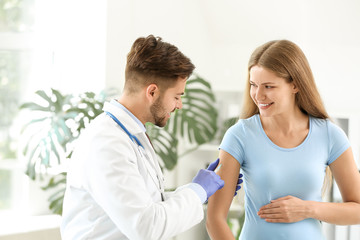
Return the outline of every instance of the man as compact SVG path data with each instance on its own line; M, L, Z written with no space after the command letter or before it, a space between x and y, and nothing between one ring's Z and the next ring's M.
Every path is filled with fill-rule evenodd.
M224 183L214 171L218 164L218 160L211 164L207 170L201 169L190 184L179 187L176 191L169 193L164 193L163 178L153 147L146 134L145 123L150 122L161 127L165 126L172 112L182 108L181 97L184 93L186 81L195 68L191 61L174 46L151 35L145 38L140 38L135 41L127 58L124 90L120 99L104 103L104 112L95 119L82 134L79 140L79 144L73 154L70 168L68 172L67 185L64 201L61 231L63 240L88 239L167 239L180 233L200 222L203 218L203 210L202 205L214 192L223 187Z

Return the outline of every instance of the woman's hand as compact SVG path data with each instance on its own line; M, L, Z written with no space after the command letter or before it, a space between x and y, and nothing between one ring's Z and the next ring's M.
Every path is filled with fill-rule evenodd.
M259 209L258 215L263 219L268 222L277 223L286 223L297 222L309 217L310 208L308 202L292 196L287 196L274 200L272 200L270 204L265 205Z

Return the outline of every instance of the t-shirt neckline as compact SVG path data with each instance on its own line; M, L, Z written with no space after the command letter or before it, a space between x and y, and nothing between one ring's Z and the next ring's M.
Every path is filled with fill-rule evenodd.
M294 151L300 148L304 145L305 145L308 140L310 137L312 130L312 118L313 117L309 116L309 131L304 141L297 146L292 148L284 148L277 145L269 138L265 132L260 119L260 115L258 114L256 114L256 120L261 130L262 135L264 136L267 142L275 148L280 150L283 151Z

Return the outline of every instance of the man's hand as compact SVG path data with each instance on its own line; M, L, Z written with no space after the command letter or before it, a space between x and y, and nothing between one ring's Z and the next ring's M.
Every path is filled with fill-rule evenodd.
M203 187L207 194L207 199L212 195L218 190L222 188L224 185L224 181L213 171L215 170L219 163L219 159L217 159L217 160L210 164L208 168L199 170L198 174L195 176L192 182L194 183L198 183L199 185Z

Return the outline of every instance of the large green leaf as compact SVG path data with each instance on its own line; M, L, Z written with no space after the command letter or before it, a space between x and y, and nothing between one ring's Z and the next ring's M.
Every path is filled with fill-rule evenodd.
M63 163L61 158L67 151L67 146L78 137L81 131L85 126L89 122L102 112L103 102L98 100L96 94L89 92L76 96L67 94L63 95L59 90L52 89L49 91L39 90L35 92L41 101L39 102L29 102L21 105L21 109L37 113L35 118L30 120L24 127L23 133L27 131L36 133L30 136L23 152L29 160L26 173L33 179L37 177L36 169L40 169L40 166L53 167L50 163ZM55 158L56 161L51 160Z
M25 103L20 106L20 109L25 109L25 108L35 111L49 111L51 110L49 106L48 107L44 106L42 106L38 104L31 102L27 102L29 103Z
M197 75L195 78L187 81L185 92L185 96L182 97L183 107L181 110L177 110L169 120L167 124L163 130L157 127L152 127L157 130L156 134L149 134L157 153L162 160L164 167L170 170L174 168L179 157L184 155L194 150L200 145L210 141L214 138L217 131L217 120L218 112L214 105L215 101L215 97L212 91L209 83ZM193 149L186 149L184 153L178 154L177 150L178 138L193 144ZM162 131L166 132L172 138L160 137L160 135L164 135Z
M171 170L172 169L176 166L178 157L177 148L178 141L175 136L161 128L160 128L148 123L146 126L148 135L152 142L155 151L162 161L161 167L164 168Z
M63 200L65 192L66 186L66 178L67 174L65 173L61 173L56 175L50 179L46 186L42 187L43 190L48 190L46 191L52 190L56 190L50 196L48 200L50 202L49 207L53 212L53 213L61 215L62 214L62 210Z
M28 111L35 113L34 118L30 118L28 123L23 126L22 134L27 137L27 144L24 146L23 153L27 158L27 164L26 173L31 179L35 180L38 176L42 177L42 173L38 170L54 167L53 164L61 165L64 159L71 157L72 151L67 148L79 135L83 128L93 119L102 112L103 103L106 97L114 95L115 91L104 91L99 95L89 92L81 94L77 96L67 94L63 95L59 90L52 89L49 91L40 90L35 93L41 101L23 103L20 108L24 111ZM58 190L49 197L50 209L57 214L61 214L63 197L65 191L66 173L62 173L50 179L47 185L43 189L45 190L56 189Z
M200 145L210 141L214 138L217 130L217 122L218 110L214 107L215 101L215 97L211 89L210 84L198 76L194 79L188 80L185 91L185 94L182 98L183 105L182 109L178 110L170 120L166 128L171 134L177 135L179 130L181 138L187 139L190 143L194 143Z

